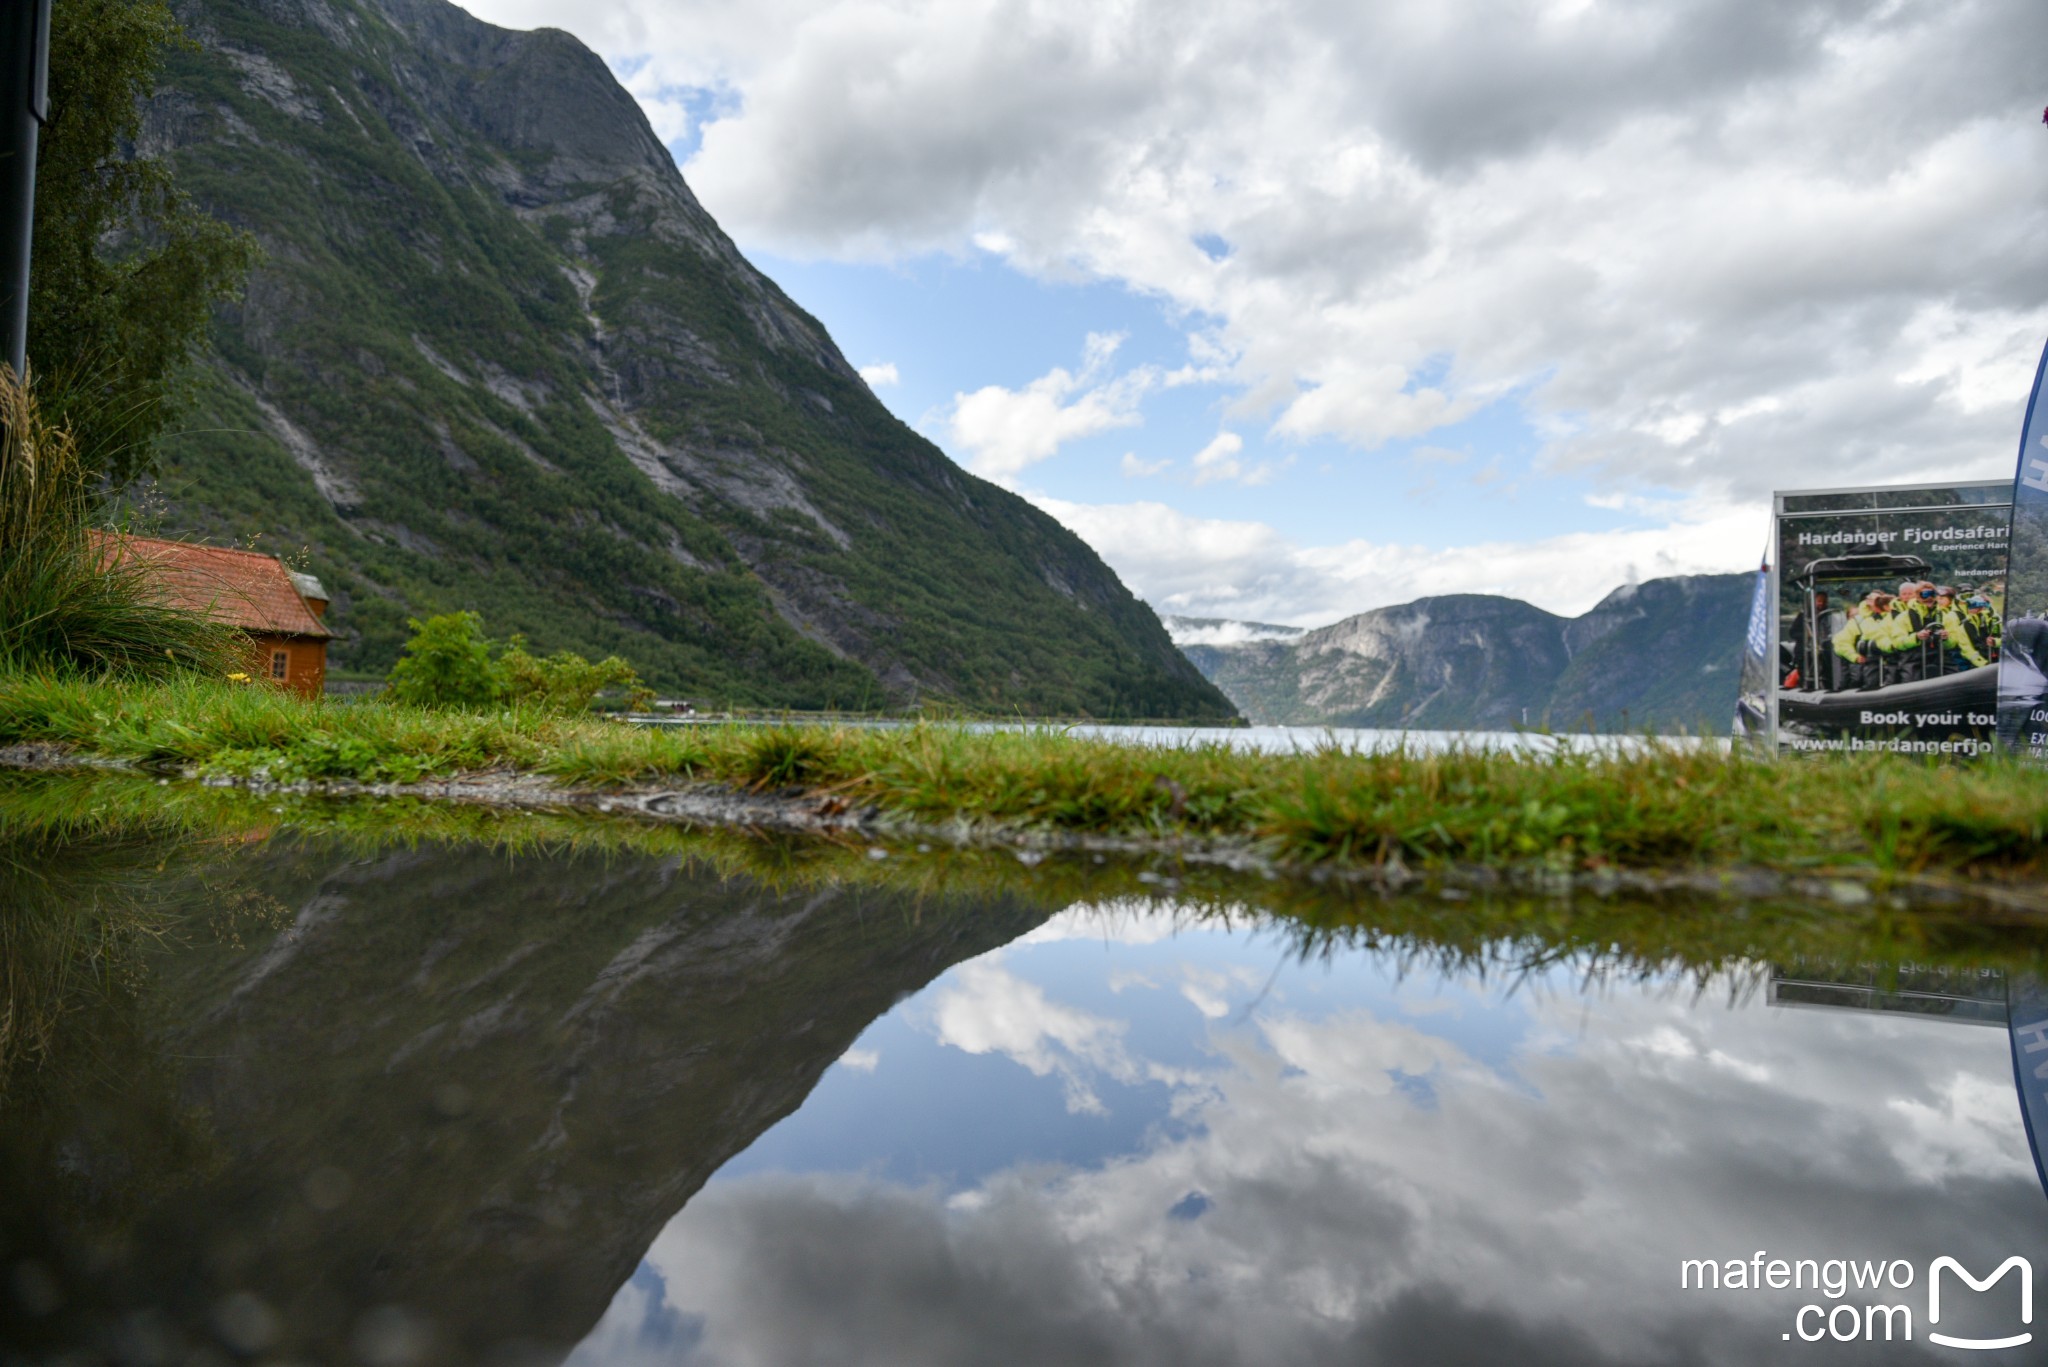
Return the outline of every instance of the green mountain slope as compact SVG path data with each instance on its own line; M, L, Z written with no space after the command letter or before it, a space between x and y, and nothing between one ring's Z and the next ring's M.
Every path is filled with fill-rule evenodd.
M172 440L162 487L173 528L302 556L335 593L336 666L379 671L395 659L408 614L473 607L499 632L523 631L537 647L626 654L658 686L717 701L796 706L877 706L938 696L990 711L1225 718L1231 707L1174 649L1156 618L1078 538L1015 496L966 473L886 412L815 321L747 263L698 203L637 107L598 58L565 33L501 31L440 0L185 0L178 12L200 50L178 57L147 115L145 149L173 157L181 182L216 215L256 233L267 255L241 303L223 315L192 430Z
M1183 627L1186 654L1256 723L1436 729L1510 729L1525 724L1574 729L1718 729L1733 707L1737 662L1746 630L1752 574L1673 577L1618 588L1582 617L1566 619L1518 600L1487 595L1452 595L1374 610L1289 639L1203 645L1202 637L1228 638L1227 623L1199 623L1206 631Z

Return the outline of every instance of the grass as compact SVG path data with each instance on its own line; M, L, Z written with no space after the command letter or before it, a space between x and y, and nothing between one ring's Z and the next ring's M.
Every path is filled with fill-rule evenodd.
M147 676L193 667L225 674L235 658L231 634L197 614L173 609L162 603L145 562L111 557L89 528L93 494L85 466L69 431L45 421L32 389L0 365L0 669L59 668L120 671Z
M908 918L955 900L1019 899L1048 915L1066 908L1094 908L1106 921L1166 904L1192 924L1266 922L1302 957L1370 945L1418 969L1522 975L1566 961L1608 974L1704 982L1755 962L1972 967L2044 975L2048 952L2031 917L1986 915L1983 908L1904 911L1880 899L1844 904L1792 894L1758 898L1639 895L1561 898L1505 885L1454 900L1428 896L1391 897L1345 880L1261 879L1214 865L1182 863L1166 852L1109 860L1072 850L1025 863L1008 849L891 842L887 858L875 859L866 841L841 842L399 798L370 801L158 782L122 774L0 774L0 869L49 868L37 881L68 890L44 901L144 908L125 922L169 928L154 906L166 874L203 877L209 909L248 903L233 872L299 845L372 861L397 848L487 848L510 860L573 861L625 870L640 860L758 884L780 895L852 887L892 895Z
M801 791L931 824L961 821L1128 837L1243 838L1297 865L1537 864L1562 869L1754 865L1818 872L1845 870L1886 875L1950 872L2033 879L2047 871L2048 775L2006 763L1946 768L1885 756L1841 756L1780 765L1654 742L1628 755L1561 753L1535 758L1490 751L1256 754L1209 742L1162 748L1092 741L1046 729L991 731L932 724L893 728L770 725L651 730L527 711L435 712L380 701L308 702L277 691L194 679L96 682L52 675L0 675L0 743L43 742L122 760L282 781L336 779L396 783L489 770L540 773L586 789L710 781L758 791Z

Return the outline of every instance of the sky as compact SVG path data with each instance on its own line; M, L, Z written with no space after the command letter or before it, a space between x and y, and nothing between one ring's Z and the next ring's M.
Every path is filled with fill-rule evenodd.
M673 1218L567 1367L831 1363L1514 1364L1518 1367L1935 1361L1909 1345L1791 1343L1797 1308L1817 1293L1680 1290L1685 1258L1908 1259L1913 1289L1846 1298L1927 1307L1920 1273L1945 1251L1984 1272L2015 1251L2040 1259L2039 1189L2013 1084L2007 1032L1889 1013L1770 1007L1748 968L1724 979L1597 972L1586 962L1441 974L1395 947L1300 956L1284 935L1137 903L1076 905L1013 944L957 966L866 1031L798 1110L728 1165Z
M1624 581L1754 567L1765 542L1772 489L2010 477L2029 385L2048 325L2047 7L2034 0L981 0L463 0L487 21L567 29L604 56L644 109L700 199L754 263L825 324L886 405L966 468L1018 492L1082 535L1139 595L1163 612L1311 626L1434 592L1498 592L1575 614Z

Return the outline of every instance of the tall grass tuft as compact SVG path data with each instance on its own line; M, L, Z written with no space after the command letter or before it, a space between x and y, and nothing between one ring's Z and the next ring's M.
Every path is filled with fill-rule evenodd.
M0 365L0 671L115 672L154 678L188 668L223 674L239 660L234 633L199 614L170 606L155 589L151 567L133 558L116 557L90 527L94 491L72 434L44 418L31 386Z

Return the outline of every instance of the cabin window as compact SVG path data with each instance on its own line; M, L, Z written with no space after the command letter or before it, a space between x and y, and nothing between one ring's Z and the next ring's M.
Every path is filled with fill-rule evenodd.
M288 671L288 652L284 650L276 650L271 653L271 677L280 680L286 679Z

